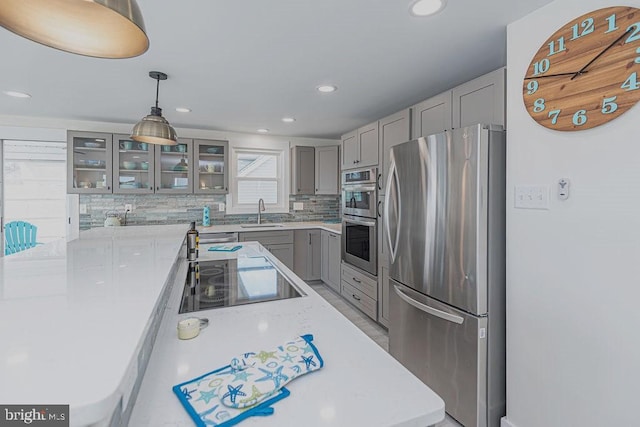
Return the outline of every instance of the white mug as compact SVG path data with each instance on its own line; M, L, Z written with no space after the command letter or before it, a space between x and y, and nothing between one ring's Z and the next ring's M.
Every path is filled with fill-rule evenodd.
M194 338L199 335L200 330L208 326L209 320L205 318L201 319L193 317L184 319L178 322L177 330L178 332L178 338L185 340Z

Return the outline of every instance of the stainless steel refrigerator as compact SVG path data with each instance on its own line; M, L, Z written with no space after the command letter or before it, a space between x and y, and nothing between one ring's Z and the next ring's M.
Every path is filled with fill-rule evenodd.
M446 412L466 427L498 427L505 409L505 134L501 127L486 125L477 125L416 139L391 148L386 195L384 232L390 259L390 303L389 350L392 355L444 399Z

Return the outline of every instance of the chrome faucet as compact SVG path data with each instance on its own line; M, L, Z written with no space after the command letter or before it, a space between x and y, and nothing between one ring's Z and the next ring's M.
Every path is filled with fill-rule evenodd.
M261 224L261 212L264 211L265 211L264 200L261 198L260 197L258 204L258 211L257 224Z

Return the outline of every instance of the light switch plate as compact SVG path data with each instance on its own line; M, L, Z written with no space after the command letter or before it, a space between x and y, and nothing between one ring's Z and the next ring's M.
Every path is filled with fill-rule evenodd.
M220 212L224 212L225 210L225 203L220 203L219 202L218 209Z
M293 210L295 211L299 211L304 209L303 204L303 202L294 202L293 205Z
M542 209L544 210L549 209L549 188L545 186L515 186L514 208L531 209Z
M125 212L131 212L133 211L133 207L132 204L125 204L124 206Z

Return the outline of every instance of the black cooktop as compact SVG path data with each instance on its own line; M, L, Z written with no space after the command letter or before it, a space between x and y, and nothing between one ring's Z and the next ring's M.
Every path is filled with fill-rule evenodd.
M264 257L248 257L243 258L224 260L211 260L190 262L184 289L179 313L186 313L217 308L284 299L299 297L303 295Z

